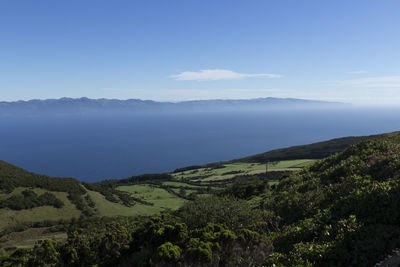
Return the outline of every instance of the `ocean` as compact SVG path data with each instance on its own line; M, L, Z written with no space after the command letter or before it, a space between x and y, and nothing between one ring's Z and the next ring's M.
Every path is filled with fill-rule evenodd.
M84 115L62 116L36 116L0 117L0 159L33 172L60 177L72 177L82 181L93 182L107 179L124 178L139 174L165 172L186 166L233 159L267 151L273 149L316 142L339 137L376 134L400 130L400 110L383 109L350 108L345 110L304 110L241 112L204 112L157 114Z

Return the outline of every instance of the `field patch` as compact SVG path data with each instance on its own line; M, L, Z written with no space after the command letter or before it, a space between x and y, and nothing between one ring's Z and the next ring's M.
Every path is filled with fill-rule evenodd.
M162 185L169 186L184 187L188 187L196 189L204 188L204 186L199 185L195 185L182 182L172 181L167 181L162 183L164 184Z
M186 180L206 182L219 181L232 179L236 176L241 175L252 175L265 173L268 168L268 172L281 171L294 171L299 170L315 161L316 160L310 159L300 159L298 160L289 160L265 163L234 163L217 165L213 167L206 167L193 170L189 170L175 173L172 174L175 179L180 180Z
M118 203L111 202L105 199L103 195L97 192L88 190L88 193L92 199L95 204L99 214L97 215L102 216L110 217L115 216L125 216L148 215L152 215L157 213L161 210L157 207L145 205L138 203L131 207L128 207L122 204Z
M71 201L67 197L67 192L60 192L50 191L38 188L30 189L38 194L43 194L44 192L48 192L52 193L59 199L64 202L64 206L61 208L57 208L50 206L46 206L36 207L31 209L19 210L13 210L6 208L0 209L0 230L16 225L28 222L37 222L47 220L51 220L70 219L74 217L78 218L82 214ZM14 190L9 196L16 194L20 194L24 190L30 188L24 187L19 187Z
M120 186L116 189L123 191L131 193L134 197L142 199L146 201L154 204L153 208L154 207L160 210L166 209L170 209L175 210L182 206L185 200L175 195L168 192L164 189L156 187L152 185L146 184L139 184L141 185L136 185ZM150 207L152 206L147 206Z
M0 243L0 247L5 248L28 248L32 247L40 240L50 239L57 241L65 241L67 238L67 234L63 232L55 232L47 233L46 231L49 227L43 227L39 228L31 228L21 232L13 232L6 235L1 238L8 241Z

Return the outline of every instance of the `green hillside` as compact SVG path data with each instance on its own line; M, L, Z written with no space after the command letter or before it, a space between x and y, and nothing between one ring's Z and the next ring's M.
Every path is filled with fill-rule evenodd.
M304 265L310 263L316 266L328 265L345 266L372 266L385 256L400 248L400 133L391 133L349 148L343 152L317 162L301 172L292 175L280 183L271 198L262 200L266 208L273 210L280 218L280 231L273 240L275 252L271 257L271 262L281 263L285 265Z
M52 178L44 175L40 175L29 172L0 160L0 231L7 227L29 222L36 222L50 220L70 219L74 217L78 217L82 214L88 214L92 211L83 198L87 191L81 186L79 182L71 178Z
M365 140L323 160L296 159L271 161L267 164L255 162L237 162L209 164L205 166L182 168L171 173L142 175L120 180L110 180L92 184L80 183L73 179L55 178L30 173L0 161L0 198L2 205L0 209L0 226L2 230L0 237L0 263L6 267L20 264L30 266L86 266L96 264L103 266L208 266L273 266L372 266L394 251L400 249L400 133L392 133L373 137L360 138ZM344 145L336 140L325 142L333 152L335 144ZM297 147L286 152L292 151L295 158ZM353 137L346 141L356 142ZM39 241L50 238L54 241Z

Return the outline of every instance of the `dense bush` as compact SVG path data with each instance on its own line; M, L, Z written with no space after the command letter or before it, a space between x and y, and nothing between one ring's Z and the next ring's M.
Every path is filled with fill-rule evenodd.
M155 265L159 266L198 265L227 266L261 264L272 251L272 244L270 239L256 231L259 224L263 224L263 216L253 215L251 210L240 200L229 207L233 209L232 213L242 212L238 221L231 215L231 221L227 220L228 217L220 218L208 216L214 223L205 221L200 225L187 225L184 221L188 218L179 213L175 215L167 214L143 220L105 219L85 219L73 222L68 227L68 240L64 243L59 243L52 241L45 241L38 244L32 249L24 250L19 250L1 262L5 266L9 265L35 266L91 266L95 265L108 266L120 265L125 266L142 266ZM211 198L214 207L223 207L229 199L223 198ZM194 205L187 206L183 212L191 213L204 203L205 199ZM230 228L224 221L235 227ZM245 213L240 211L246 209Z
M230 229L237 230L244 227L249 227L262 220L263 212L261 211L252 210L250 206L246 201L237 199L230 197L198 197L195 201L189 202L180 209L179 214L185 224L192 228L204 227L209 223L226 224Z
M235 178L234 182L225 190L221 193L224 195L229 195L242 199L249 199L254 196L264 193L268 186L268 183L263 181L256 176L240 176L236 178Z
M386 255L400 247L400 179L400 135L395 133L351 147L344 152L319 161L304 170L285 179L278 186L272 200L268 202L267 208L274 211L283 219L281 229L274 239L275 253L269 259L269 264L298 265L309 264L319 266L372 266Z

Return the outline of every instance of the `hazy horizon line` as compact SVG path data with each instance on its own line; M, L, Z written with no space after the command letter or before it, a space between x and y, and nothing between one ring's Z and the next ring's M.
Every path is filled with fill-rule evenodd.
M72 97L64 96L66 97L52 98L32 98L28 99L8 100L0 100L0 102L12 103L19 102L39 101L68 99L75 100L83 99L94 100L112 100L125 101L132 100L149 101L161 103L181 103L185 102L204 101L220 101L239 100L237 101L244 100L250 100L271 99L294 100L313 101L332 103L349 104L353 105L353 103L330 100L316 99L307 98L285 97L273 97L267 96L269 97L243 98L209 98L193 99L183 100L163 101L151 99L133 98L107 98L103 97L97 98L93 98L85 96L79 97Z

